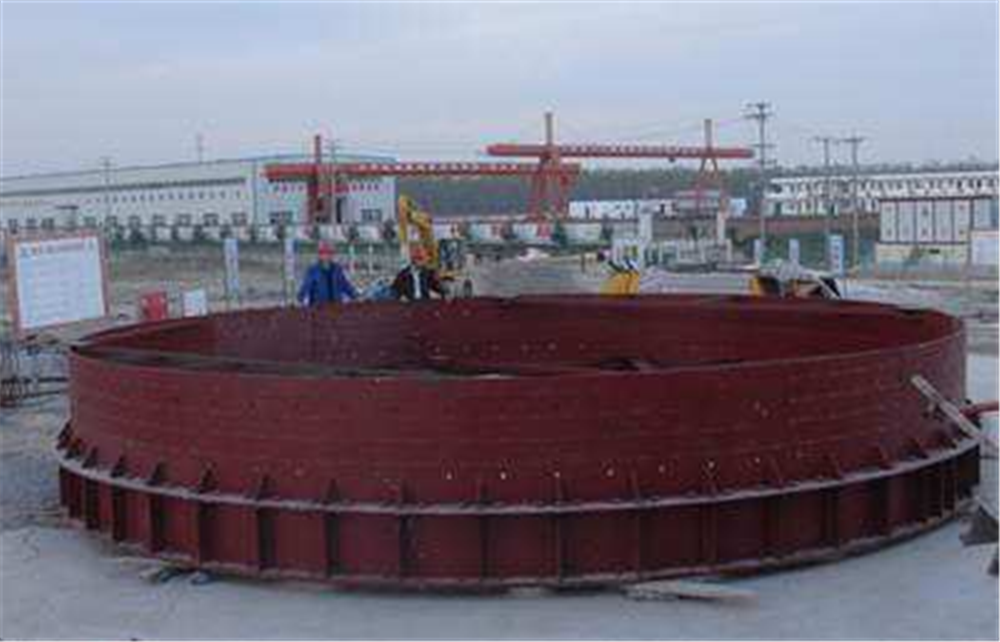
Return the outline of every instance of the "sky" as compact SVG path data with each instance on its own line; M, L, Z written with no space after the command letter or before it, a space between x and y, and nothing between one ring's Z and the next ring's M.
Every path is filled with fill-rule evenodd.
M748 101L770 101L775 115L767 125L777 161L786 166L821 163L823 153L813 137L865 135L861 162L996 161L998 156L998 2L679 3L353 3L343 4L236 2L173 4L150 2L75 4L4 1L0 6L0 175L96 168L106 155L118 166L195 159L199 133L206 159L308 150L313 132L331 137L342 150L385 153L408 159L478 158L488 142L540 140L543 112L554 110L559 141L699 144L704 117L717 121L716 145L745 145L756 141L755 125L743 117ZM846 161L848 148L834 147L834 161Z

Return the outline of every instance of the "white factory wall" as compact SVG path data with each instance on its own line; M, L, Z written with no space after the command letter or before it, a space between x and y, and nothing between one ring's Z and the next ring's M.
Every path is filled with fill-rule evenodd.
M893 244L877 243L876 248L876 263L886 266L911 264L926 267L960 267L967 264L969 249L967 245L929 243L925 244Z
M997 253L998 203L996 198L985 197L973 198L936 198L890 199L881 201L879 205L880 228L876 254L876 261L881 264L909 264L918 263L926 265L959 266L967 264L975 266L995 266Z
M432 226L434 237L437 239L453 239L460 238L460 225L456 223L433 223Z
M499 222L474 222L469 225L469 236L471 240L484 243L502 243L504 239L503 234L504 224Z
M305 185L295 183L269 183L263 173L268 163L309 161L306 156L274 156L268 157L137 167L4 178L0 180L0 228L7 230L17 229L114 226L129 227L257 226L278 223L301 223L305 209ZM349 191L341 206L344 223L377 223L394 218L395 182L391 177L349 181ZM345 160L386 160L380 157L352 157Z
M602 234L602 226L600 222L574 222L576 223L566 224L565 227L567 241L571 244L597 244L601 242Z
M683 215L683 204L674 199L622 199L618 200L586 200L570 201L569 206L569 219L574 221L587 220L628 220L635 219L641 214L648 213L657 218L669 218ZM747 206L746 198L728 198L729 207L728 216L740 216L744 214ZM705 207L710 209L711 201L707 199Z
M969 238L969 230L997 230L997 200L989 198L964 198L960 199L936 199L884 200L879 204L880 227L880 243L891 243L910 244L919 243L946 244L951 243L966 244Z
M552 241L553 224L546 222L519 222L513 224L511 227L514 237L521 242L532 244L545 244Z
M971 261L973 265L998 267L1000 263L1000 235L997 230L977 230L972 233L970 249L972 254Z
M748 206L748 202L746 198L730 198L729 203L729 209L728 216L733 217L741 217L747 214Z
M862 175L858 181L858 196L863 212L877 212L880 200L893 198L998 196L998 175L996 171L983 171L926 172ZM798 216L823 214L826 179L820 175L814 176L784 177L771 180L766 209L771 216L779 215ZM850 212L852 179L850 175L837 175L830 178L834 213Z
M568 215L571 220L618 220L635 218L639 202L635 200L582 200L580 201L570 201L568 209Z
M656 217L670 217L676 214L675 202L671 199L640 199L635 201L637 214L649 213Z

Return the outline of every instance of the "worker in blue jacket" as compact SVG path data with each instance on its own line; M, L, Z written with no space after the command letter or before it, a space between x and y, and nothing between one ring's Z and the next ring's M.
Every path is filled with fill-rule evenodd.
M326 242L320 242L318 250L318 261L308 268L298 293L298 300L302 305L311 306L318 306L330 303L340 303L358 298L358 293L347 277L342 267L334 261L334 249L332 245Z

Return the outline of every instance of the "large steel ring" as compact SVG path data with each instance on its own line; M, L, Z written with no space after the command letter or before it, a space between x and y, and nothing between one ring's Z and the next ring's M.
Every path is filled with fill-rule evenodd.
M979 475L977 444L929 411L909 379L920 374L949 399L964 400L965 342L961 321L937 312L855 302L681 295L636 297L556 296L403 304L380 302L315 309L268 309L135 326L94 335L71 351L71 418L59 440L62 500L71 518L155 555L208 569L369 585L482 588L495 586L608 584L704 572L740 571L833 558L902 538L946 520L970 497Z

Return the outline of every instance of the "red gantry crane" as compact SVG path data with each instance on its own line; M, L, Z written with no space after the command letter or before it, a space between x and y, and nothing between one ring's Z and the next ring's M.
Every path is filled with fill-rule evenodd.
M556 144L554 133L554 116L549 111L545 115L545 142L538 144L503 143L487 146L486 153L495 157L537 158L537 163L531 177L531 214L533 218L560 217L567 215L569 190L578 171L570 171L571 165L564 164L562 159L573 158L662 158L672 162L679 159L700 159L702 163L695 186L696 201L700 204L705 188L712 184L721 190L721 179L718 168L718 159L749 159L753 157L753 149L734 147L715 147L712 140L712 120L705 120L705 146L691 146L612 144Z
M530 178L531 186L528 210L532 219L563 218L568 214L568 193L581 168L578 163L566 163L563 159L586 158L658 158L673 161L680 159L701 159L701 166L695 185L696 210L700 208L706 187L716 187L723 199L718 160L752 159L753 151L748 148L714 146L712 138L712 120L705 120L705 146L642 145L626 144L559 144L555 143L553 114L548 111L545 115L545 142L537 144L503 143L490 145L485 149L488 155L497 157L538 159L535 163L498 162L443 162L437 161L328 163L323 161L321 136L314 136L314 157L312 162L268 165L264 173L270 182L305 182L307 187L307 221L311 223L338 222L335 204L337 198L347 193L347 179L356 178L394 176L452 177L457 176L517 176Z
M309 224L339 222L335 204L337 198L347 193L347 183L348 179L394 176L454 177L459 176L513 176L534 177L538 167L530 163L500 162L448 162L430 161L408 162L364 162L330 163L324 162L322 156L322 139L318 134L314 139L313 162L272 164L265 167L265 176L271 182L305 182L307 191L307 206L306 219ZM560 176L575 177L580 171L579 164L560 164ZM542 206L551 206L543 202Z

